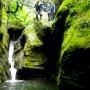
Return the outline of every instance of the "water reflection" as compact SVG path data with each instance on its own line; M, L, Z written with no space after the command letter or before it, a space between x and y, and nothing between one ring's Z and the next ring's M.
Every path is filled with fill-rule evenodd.
M58 90L57 85L56 87L55 83L44 80L34 80L26 81L22 80L24 81L20 80L18 80L14 82L9 81L1 85L0 86L0 90Z

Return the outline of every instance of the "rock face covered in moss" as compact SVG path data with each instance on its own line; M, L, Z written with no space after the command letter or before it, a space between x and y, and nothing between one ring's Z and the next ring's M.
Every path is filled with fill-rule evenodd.
M36 69L41 68L40 65L42 65L46 60L45 56L43 52L43 43L39 38L37 35L37 34L39 30L37 32L36 30L36 26L38 29L38 26L33 25L36 23L34 23L25 28L24 32L23 33L26 37L26 42L24 48L24 56L25 54L24 61L25 59L24 64L24 66L22 67L35 68Z
M21 24L19 20L18 20L13 16L14 15L10 13L6 10L8 9L7 6L8 2L7 1L3 1L1 2L0 0L0 5L2 4L2 6L0 6L0 82L1 83L8 79L10 79L10 71L9 70L10 66L8 60L8 56L9 44L11 40L16 41L18 40L19 36L20 36L22 31L24 28L22 24ZM21 48L23 47L19 45ZM15 50L17 49L16 47Z
M7 57L8 53L7 55L8 42L8 38L9 38L7 33L6 30L6 24L7 20L6 13L4 7L1 7L1 11L2 10L0 14L2 13L2 16L0 17L2 21L3 20L4 21L0 23L0 83L4 82L8 77L7 76L9 75L8 72L9 65L7 61Z
M16 52L15 55L16 61L17 65L16 63L18 69L17 74L17 78L22 79L29 79L31 77L35 77L33 76L37 77L41 75L39 74L43 74L44 75L43 71L45 70L44 65L47 60L46 56L45 55L43 44L44 44L42 39L44 32L41 30L43 30L43 26L42 26L41 22L33 21L33 23L32 23L25 28L22 34L23 34L23 39L22 37L21 44L23 41L23 49L20 49L22 50ZM19 76L21 75L23 74L23 76Z
M21 37L14 47L15 49L14 53L15 65L17 69L23 69L24 67L24 70L29 69L37 70L42 69L45 67L46 71L50 78L52 75L52 79L54 76L61 90L71 89L75 88L76 89L85 89L89 88L90 65L89 61L90 57L89 58L90 48L90 39L89 41L90 35L90 9L90 0L63 0L62 4L60 6L56 16L55 21L52 26L52 28L48 27L44 27L41 22L38 21L38 22L33 19L35 18L30 18L30 16L25 12L24 11L25 7L19 7L17 12L16 13L16 18L15 15L9 11L7 11L7 14L9 14L8 23L9 32L11 41L13 37L16 41L18 40L14 38L19 35L19 30L23 29L21 36ZM6 21L2 21L4 22L0 24L0 72L0 82L4 81L7 73L7 69L6 65L7 61L7 50L9 41L9 38L4 38L8 36L6 30ZM3 13L4 16L2 16L3 20L5 19L6 20L5 16L6 14L4 10L5 9L2 9ZM14 10L15 9L13 6L12 1L11 3L12 5L10 10ZM26 77L27 77L29 73L27 70ZM25 30L22 25L26 26ZM16 35L12 35L13 32ZM24 13L21 15L22 11ZM16 5L16 1L15 4L13 5Z
M0 83L4 82L7 78L8 74L9 76L8 71L9 65L7 61L7 45L4 45L4 43L5 41L3 41L7 35L4 34L6 33L2 34L4 33L0 33ZM8 41L6 41L6 42L7 42Z
M61 90L71 89L75 88L76 89L85 89L89 88L90 82L89 75L90 77L90 64L89 62L90 58L89 54L90 54L90 20L90 0L64 0L60 7L59 8L58 13L57 11L56 21L53 25L53 29L54 29L53 33L55 37L55 40L57 40L56 45L60 44L59 47L62 48L58 50L58 51L60 55L59 60L57 65L58 71L57 80ZM59 40L60 39L62 40Z

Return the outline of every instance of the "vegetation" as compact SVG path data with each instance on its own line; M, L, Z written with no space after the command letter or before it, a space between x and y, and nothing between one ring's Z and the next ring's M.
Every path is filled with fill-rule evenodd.
M86 84L84 83L88 81L86 78L87 77L89 78L86 74L85 70L90 69L83 63L86 62L89 66L88 60L87 58L89 53L90 43L89 45L90 39L89 41L90 33L90 18L89 20L90 14L89 16L90 10L90 1L88 0L64 0L57 13L57 17L56 21L54 25L56 25L56 26L52 26L55 28L53 29L56 29L58 21L59 23L59 19L60 21L59 26L61 22L62 23L64 24L64 28L61 26L60 25L57 29L61 32L63 32L63 34L61 38L63 39L62 44L61 42L61 47L60 52L61 50L59 61L60 67L58 69L58 75L57 79L58 83L59 84L61 88L66 89L65 87L69 88L67 89L78 88L87 88ZM82 66L83 64L83 67L87 67L83 69ZM81 51L81 55L79 51L79 49ZM87 56L85 53L83 52L87 52ZM80 74L80 72L83 72L83 74ZM86 79L82 80L80 80L84 78ZM83 75L83 78L80 77ZM77 54L74 53L76 52ZM87 72L89 73L88 70ZM89 84L88 82L87 85ZM85 61L86 59L87 61ZM78 71L77 69L78 67ZM70 69L71 68L73 69Z
M15 45L15 50L14 55L16 67L18 69L26 68L33 69L41 69L46 70L46 75L51 79L56 80L57 84L61 90L72 89L74 88L77 89L89 88L89 80L90 66L89 62L90 46L90 39L89 41L90 35L90 7L90 0L53 0L53 1L56 5L58 10L56 13L55 19L52 21L48 22L47 18L37 21L35 15L35 9L32 5L30 0L3 0L5 1L0 0L0 83L6 80L7 76L9 76L8 72L9 64L7 63L7 59L8 53L7 55L9 44L9 40L12 40L10 36L11 34L13 37L13 33L15 34L14 36L16 37L21 36L21 38L14 40L18 40L17 41Z
M6 75L7 70L8 66L7 60L7 56L6 53L7 55L8 41L8 35L6 29L7 19L7 15L5 9L4 4L1 0L0 2L0 83L1 83L5 81L7 76ZM7 63L7 67L6 65ZM7 37L7 38L6 39L6 37Z

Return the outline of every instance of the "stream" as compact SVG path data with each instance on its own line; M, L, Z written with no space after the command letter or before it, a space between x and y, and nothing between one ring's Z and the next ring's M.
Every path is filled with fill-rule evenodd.
M14 42L12 41L10 42L9 51L9 55L8 60L11 66L10 69L11 77L9 81L8 79L5 83L1 84L0 85L0 90L58 90L57 86L54 82L44 79L37 79L23 80L17 80L16 77L16 71L17 71L15 67L14 66L14 60L13 56L14 48Z
M14 43L15 42L11 41L9 47L9 53L8 60L10 64L11 68L10 66L11 78L11 80L14 81L16 77L16 73L17 71L14 66L13 54L14 52Z
M9 81L6 82L0 85L0 90L58 90L58 89L55 83L51 82L52 81L42 80L32 80L28 81L22 80L16 80L15 82Z

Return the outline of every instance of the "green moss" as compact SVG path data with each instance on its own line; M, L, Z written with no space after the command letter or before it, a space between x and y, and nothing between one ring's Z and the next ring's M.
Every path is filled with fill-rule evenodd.
M84 43L85 44L87 40L88 36L89 38L90 31L89 33L90 25L90 18L89 20L90 14L89 15L90 11L89 9L88 11L89 4L90 4L89 0L85 1L87 0L80 0L79 2L76 0L65 0L61 6L60 7L58 11L58 13L64 12L65 10L63 9L67 8L69 9L69 13L65 22L66 23L65 26L66 26L65 28L66 32L64 34L64 41L62 47L62 48L70 46L75 46L75 44L77 45L78 43L78 46L83 46L85 47Z
M90 17L89 13L90 13L89 9L84 16L80 17L76 16L79 17L75 20L73 19L72 23L71 21L72 24L71 25L64 34L64 39L62 47L62 48L66 47L64 48L68 48L76 46L87 48L89 48L89 44L88 46L89 40L88 39L90 36L90 29L89 31L90 27L90 20L88 18ZM87 42L87 46L86 44Z
M65 13L67 9L69 12L66 18L65 22L65 26L64 30L65 30L63 37L63 43L62 41L61 51L60 55L59 64L61 64L63 60L62 59L63 56L66 51L71 51L77 47L78 48L90 48L90 38L89 40L90 36L90 17L89 19L90 15L90 0L78 0L80 1L76 0L64 0L62 4L59 8L58 12L57 13L57 21L60 17L61 19L64 14L64 11ZM60 68L59 66L58 71L59 69L58 74L57 80L60 84L60 79L59 79L61 76L61 70L60 72L61 66ZM58 21L54 22L57 23L57 22ZM62 20L61 23L63 23Z
M5 81L5 77L4 74L5 76L5 71L3 67L3 66L0 65L0 83L1 83Z
M4 82L6 78L6 74L5 73L8 68L7 67L6 61L7 59L7 51L9 38L7 32L6 28L7 24L7 15L6 11L4 7L2 7L2 22L0 28L0 83Z
M41 65L45 63L46 59L43 53L32 52L30 56L25 56L25 62L22 64L24 64L23 67L33 68L37 68Z
M29 17L29 13L26 11L26 7L24 5L21 9L21 7L18 7L18 10L15 14L11 13L8 14L8 27L10 27L14 25L14 28L17 27L15 28L25 26L33 19Z
M9 7L8 5L9 11L10 11L14 12L17 8L17 2L12 0L13 1L9 1Z
M37 22L35 20L33 23L26 27L24 31L23 32L23 33L26 37L26 42L24 48L25 57L24 60L23 67L34 68L41 68L39 66L43 64L46 60L46 58L42 50L43 42L42 41L38 36L38 34L41 34L42 32L43 27L41 23L39 22L35 23Z
M27 51L27 54L30 49L30 47L38 46L42 45L42 43L39 39L37 35L37 33L34 27L34 25L31 25L29 26L25 29L23 33L25 34L27 39L26 42L24 49L26 53Z
M8 40L9 38L6 30L7 20L7 15L5 9L6 8L2 8L2 18L4 22L3 21L1 26L2 38L2 42L1 46L5 52L6 52L5 48L8 47ZM7 37L7 38L6 39L6 37Z

